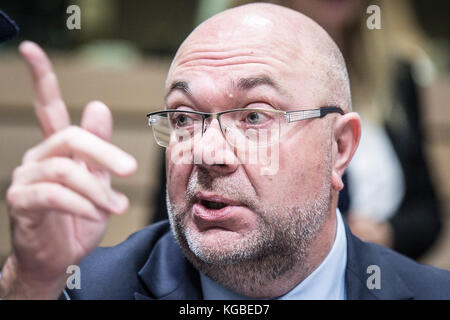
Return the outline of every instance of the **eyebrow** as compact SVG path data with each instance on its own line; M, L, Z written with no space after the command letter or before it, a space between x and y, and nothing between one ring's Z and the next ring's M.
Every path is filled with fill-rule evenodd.
M184 81L177 81L173 82L169 89L169 90L165 96L165 101L169 95L174 91L177 90L181 90L188 95L191 96L191 93L188 82Z
M237 88L240 90L249 90L254 88L258 86L267 85L279 90L278 84L271 78L267 76L255 76L257 77L240 78L237 83ZM165 101L172 92L176 90L180 90L189 96L192 96L191 90L187 81L179 80L181 81L176 81L172 83L165 97Z
M276 89L279 89L279 87L274 80L267 76L257 76L259 77L240 78L238 82L237 88L241 90L249 90L261 85L267 85L272 87Z

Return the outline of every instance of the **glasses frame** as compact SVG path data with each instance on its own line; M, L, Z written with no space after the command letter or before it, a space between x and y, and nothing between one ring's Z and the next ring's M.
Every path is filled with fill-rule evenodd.
M205 120L209 118L217 119L222 133L226 137L220 118L221 115L239 111L257 111L275 113L283 115L286 122L289 123L310 119L318 118L322 118L331 113L338 113L343 115L344 111L340 107L334 106L325 106L316 109L300 110L284 111L275 109L271 110L259 108L242 108L232 109L224 111L212 113L203 112L191 110L178 110L174 109L166 110L162 110L150 113L147 114L147 124L151 127L156 120L152 119L153 116L164 113L181 113L179 112L194 114L202 116L202 136L206 131L205 124ZM157 140L156 142L161 145Z

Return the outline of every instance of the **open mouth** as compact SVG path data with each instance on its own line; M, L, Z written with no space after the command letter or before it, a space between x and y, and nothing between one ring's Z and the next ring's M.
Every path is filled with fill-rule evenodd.
M226 207L231 206L236 206L240 205L238 202L230 199L225 198L219 195L203 192L197 192L195 196L196 200L197 203L203 207L210 210L220 210Z
M207 221L215 224L220 223L224 223L224 221L231 219L240 212L241 212L243 208L241 204L237 201L229 198L226 198L218 194L214 194L209 192L204 192L198 191L195 196L196 200L193 208L193 212L196 219L203 222Z
M201 200L200 203L205 207L212 210L219 210L228 206L226 203L213 201L203 200Z
M231 218L235 212L237 207L225 202L219 201L222 199L198 199L198 201L194 204L193 209L193 213L196 220L199 224L200 228L207 229L213 227L215 228L220 227L224 227L223 223Z
M240 227L238 222L242 216L248 214L248 209L240 202L231 198L227 198L221 195L210 192L206 192L198 191L195 196L195 202L192 208L192 212L194 220L200 230L206 230L220 228L231 230Z

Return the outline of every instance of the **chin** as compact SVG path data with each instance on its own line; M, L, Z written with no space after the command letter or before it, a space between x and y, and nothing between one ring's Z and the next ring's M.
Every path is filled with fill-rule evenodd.
M240 234L232 231L221 229L211 229L201 232L195 231L186 233L186 240L189 250L195 257L203 262L216 265L224 265L239 261L248 258L248 254L255 251L251 240Z

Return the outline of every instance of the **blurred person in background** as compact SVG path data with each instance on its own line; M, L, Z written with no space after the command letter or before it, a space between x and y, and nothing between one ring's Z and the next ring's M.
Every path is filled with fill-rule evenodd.
M425 138L422 123L422 109L420 94L422 87L429 85L433 79L434 67L429 57L429 42L415 21L412 9L408 1L376 1L346 0L342 1L322 0L282 0L275 3L300 11L317 22L330 34L342 51L349 71L354 109L361 115L364 128L359 148L348 168L348 183L343 194L349 193L350 202L348 211L340 207L354 233L364 240L373 242L389 247L412 258L417 259L430 249L440 234L441 226L440 206L428 167L424 145ZM381 29L369 29L366 24L370 14L365 11L373 3L380 7ZM240 5L251 1L235 1L234 5Z

